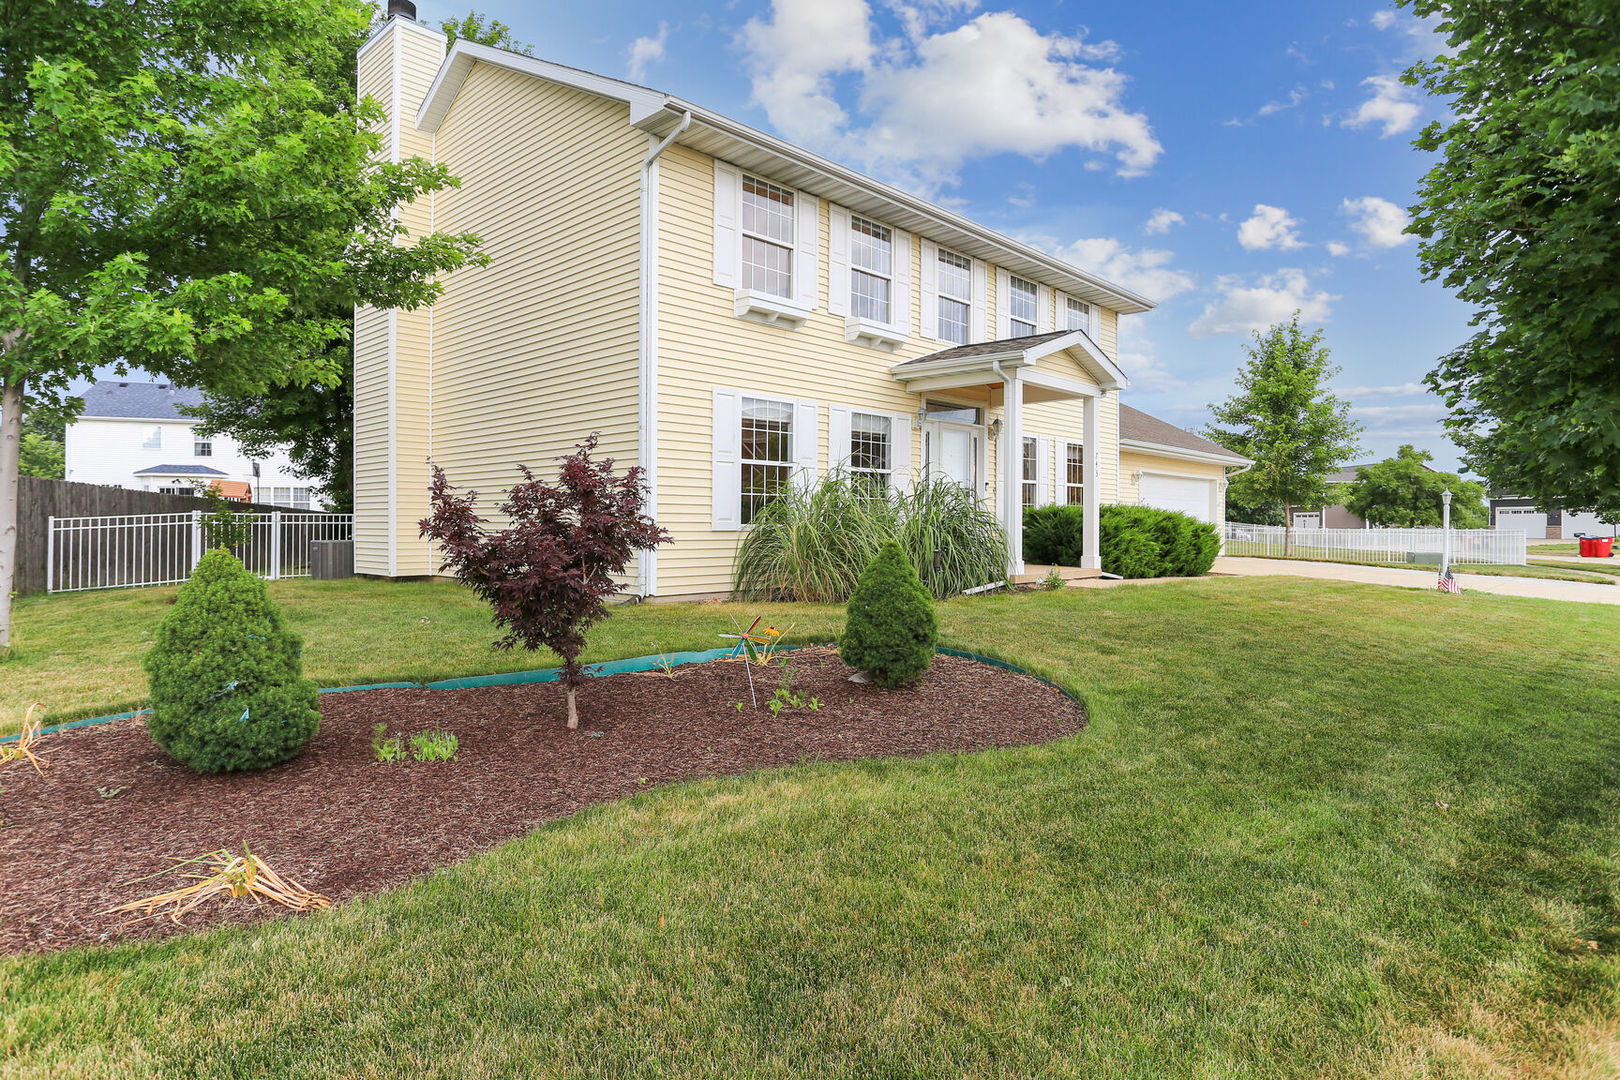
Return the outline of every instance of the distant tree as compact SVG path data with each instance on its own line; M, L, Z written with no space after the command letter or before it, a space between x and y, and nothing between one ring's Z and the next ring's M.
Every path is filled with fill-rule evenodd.
M1250 524L1279 526L1285 524L1282 503L1255 489L1256 481L1248 471L1231 477L1226 494L1226 520Z
M1245 498L1281 505L1284 517L1286 553L1289 548L1293 511L1296 506L1322 506L1327 500L1325 477L1360 450L1357 437L1362 427L1349 419L1349 405L1328 391L1323 384L1340 370L1328 364L1329 351L1322 343L1324 331L1302 332L1297 310L1290 321L1253 334L1253 343L1244 346L1249 358L1237 374L1238 391L1223 404L1210 406L1217 423L1206 429L1207 436L1227 449L1255 460L1254 466L1239 478Z
M21 426L20 475L61 480L65 474L65 423L60 417L37 409L24 413Z
M1475 336L1440 360L1427 380L1453 410L1447 423L1470 469L1487 477L1494 488L1533 498L1541 505L1581 508L1615 503L1620 494L1620 240L1615 218L1620 192L1620 25L1613 0L1398 0L1422 17L1438 19L1449 46L1445 54L1411 68L1404 77L1444 101L1446 119L1428 125L1415 145L1440 157L1421 182L1410 231L1421 238L1420 261L1426 279L1438 279L1475 309Z
M500 21L471 10L465 17L441 21L441 29L448 37L447 45L452 46L460 38L527 55L533 55L531 46L517 41L512 36L511 28Z
M1343 506L1370 524L1389 527L1437 527L1442 524L1443 490L1452 491L1451 525L1455 528L1485 528L1489 522L1485 484L1461 479L1456 474L1433 471L1426 464L1434 459L1431 453L1403 444L1394 457L1359 469L1357 480L1343 487Z
M457 495L439 466L432 467L431 516L420 522L421 535L442 545L446 569L491 605L496 623L508 631L495 645L502 648L550 649L563 660L562 673L567 695L567 727L578 727L576 692L584 678L579 660L589 627L608 615L606 601L621 591L620 577L635 553L671 541L669 534L641 512L645 499L642 468L635 466L621 476L614 473L612 459L592 460L598 437L594 434L561 461L556 485L536 478L527 467L518 466L524 480L510 489L500 508L510 524L492 532L474 510L477 492Z
M440 234L406 238L394 208L453 182L445 167L416 159L390 163L379 153L381 109L372 101L335 105L330 79L373 12L357 0L144 0L140 4L58 0L5 5L0 25L0 395L0 650L9 644L11 587L15 572L22 413L26 407L67 411L69 385L103 367L143 369L183 385L239 396L337 379L330 342L347 334L354 304L414 308L438 295L437 275L475 259L475 237Z

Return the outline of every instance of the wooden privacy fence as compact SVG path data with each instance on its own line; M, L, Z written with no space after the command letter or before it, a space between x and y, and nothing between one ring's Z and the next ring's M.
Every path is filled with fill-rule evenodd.
M206 515L199 511L183 514L161 514L50 518L46 556L46 590L52 592L173 584L186 580L209 545ZM247 528L247 541L230 549L250 571L267 579L310 576L310 545L316 541L352 539L352 515L276 511L234 513L235 522Z

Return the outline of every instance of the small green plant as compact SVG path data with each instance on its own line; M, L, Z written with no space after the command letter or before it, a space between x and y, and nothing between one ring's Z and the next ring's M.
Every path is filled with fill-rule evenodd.
M454 733L436 729L411 736L410 743L412 756L419 762L449 761L455 759L459 746L459 739Z
M406 753L402 739L397 736L388 736L386 723L380 723L374 726L372 743L374 755L379 762L390 763L405 760Z
M1043 588L1048 591L1054 591L1061 590L1065 584L1061 573L1058 568L1052 567L1044 577L1042 581Z
M235 503L227 499L214 487L209 487L201 493L210 506L202 519L202 530L204 535L205 547L233 550L245 546L251 541L253 524L258 515L247 514L239 519Z

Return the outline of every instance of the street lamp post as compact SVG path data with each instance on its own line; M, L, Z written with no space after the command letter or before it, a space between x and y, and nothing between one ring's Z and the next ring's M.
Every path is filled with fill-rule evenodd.
M1442 491L1443 515L1442 527L1443 531L1443 546L1440 574L1443 578L1449 570L1451 550L1450 523L1450 509L1453 496L1448 486Z

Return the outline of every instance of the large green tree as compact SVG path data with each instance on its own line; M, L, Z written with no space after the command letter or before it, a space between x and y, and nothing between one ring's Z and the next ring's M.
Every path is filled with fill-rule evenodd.
M436 296L435 275L475 257L475 237L438 234L406 238L391 213L398 204L453 182L446 169L417 160L389 164L371 127L383 118L374 101L334 109L329 78L374 12L355 0L144 0L140 3L0 0L0 649L10 644L10 586L15 572L21 415L25 406L65 412L70 384L102 367L140 367L184 385L235 394L339 379L329 343L349 332L341 305L416 306Z
M309 478L330 509L348 511L353 505L353 341L347 333L332 339L327 346L329 364L338 374L335 379L303 383L291 382L249 394L210 391L193 411L201 419L201 431L229 436L238 442L250 457L264 457L284 449L298 475ZM356 92L355 53L366 38L361 31L328 64L317 70L318 83L327 91L329 109L347 109ZM440 23L450 45L459 38L529 54L529 46L514 40L508 25L473 11L461 18ZM336 319L344 316L343 297L334 297L328 313Z
M1290 529L1295 506L1322 506L1327 500L1325 477L1358 452L1360 425L1349 419L1349 404L1334 396L1324 385L1340 369L1329 365L1323 330L1302 331L1297 310L1290 320L1253 334L1253 342L1245 345L1248 358L1237 374L1237 392L1222 404L1209 406L1216 422L1205 430L1207 436L1227 449L1253 459L1255 464L1232 483L1242 483L1245 499L1282 505L1285 528ZM1285 532L1285 552L1290 536Z
M1425 128L1416 145L1440 156L1421 184L1410 230L1422 239L1420 259L1426 277L1440 280L1476 310L1474 337L1440 360L1428 381L1453 410L1448 424L1469 468L1487 477L1493 487L1537 499L1542 505L1586 508L1620 500L1620 144L1620 12L1610 0L1400 0L1420 16L1437 18L1450 46L1446 54L1412 67L1405 79L1444 100L1449 117Z
M1345 486L1341 493L1344 507L1364 520L1383 527L1440 527L1443 516L1443 491L1452 491L1451 525L1455 528L1485 528L1488 524L1488 512L1485 505L1486 485L1428 468L1433 455L1409 445L1402 445L1395 456L1358 470L1357 480Z
M65 422L58 416L36 409L23 415L21 430L20 475L60 480L65 474Z

